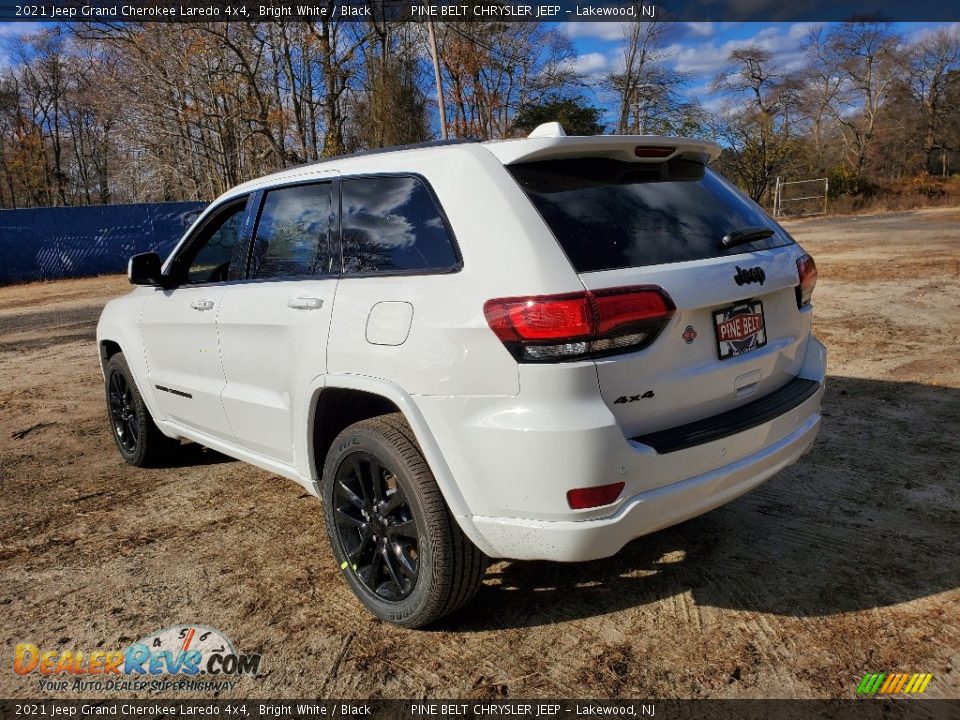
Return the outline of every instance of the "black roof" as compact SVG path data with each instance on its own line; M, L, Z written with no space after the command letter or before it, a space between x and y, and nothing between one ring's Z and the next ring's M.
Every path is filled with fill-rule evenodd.
M460 139L438 140L372 149L338 155L324 158L301 165L301 167L308 167L317 164L343 159L361 157L386 153L399 151L437 147L476 143L481 142L478 138L462 138Z

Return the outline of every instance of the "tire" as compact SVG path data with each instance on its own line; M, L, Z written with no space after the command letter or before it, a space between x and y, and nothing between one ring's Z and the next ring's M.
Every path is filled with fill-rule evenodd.
M129 464L139 467L159 467L169 462L179 445L179 441L167 437L157 428L144 402L122 353L116 353L109 360L105 368L105 389L108 419L110 423L111 433L123 459Z
M336 437L325 460L321 487L327 530L336 561L353 591L372 614L385 621L407 628L423 627L465 605L479 589L486 566L486 557L466 538L449 511L412 432L400 413L371 418L351 425Z

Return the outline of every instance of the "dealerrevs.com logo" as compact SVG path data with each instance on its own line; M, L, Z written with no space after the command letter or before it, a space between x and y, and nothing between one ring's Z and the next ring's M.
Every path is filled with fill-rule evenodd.
M233 689L241 676L255 677L260 670L261 654L238 654L231 641L218 630L200 625L177 625L148 635L124 649L111 651L72 649L54 650L41 648L33 643L20 643L14 648L13 671L20 676L36 676L41 690L85 692L102 691L144 691L163 692L171 690L200 691L221 691Z

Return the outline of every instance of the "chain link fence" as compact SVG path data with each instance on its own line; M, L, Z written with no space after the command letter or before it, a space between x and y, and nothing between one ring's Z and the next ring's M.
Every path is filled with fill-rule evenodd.
M207 204L198 202L178 202L98 206L0 210L0 285L20 282L125 272L128 258L137 253L155 251L165 257Z
M777 177L774 184L772 214L774 218L793 216L825 215L827 211L829 188L828 178L820 178L791 181L786 181L781 177Z

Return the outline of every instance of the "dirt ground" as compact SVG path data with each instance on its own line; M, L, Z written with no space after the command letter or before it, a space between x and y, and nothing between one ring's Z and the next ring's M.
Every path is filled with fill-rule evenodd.
M263 653L262 676L244 679L227 697L851 697L865 672L931 672L927 697L960 697L960 210L936 210L796 222L788 228L817 260L821 277L815 295L816 331L829 347L829 380L819 441L806 457L749 495L698 519L635 541L608 561L572 565L500 562L492 566L476 601L432 631L404 631L371 619L351 596L328 550L320 505L291 482L198 448L175 469L139 470L123 465L108 433L94 341L95 322L106 299L126 292L125 279L114 277L0 288L0 494L5 522L0 527L0 697L40 696L35 675L23 679L12 672L14 646L22 641L53 649L114 649L171 624L198 623L224 630L240 651Z

